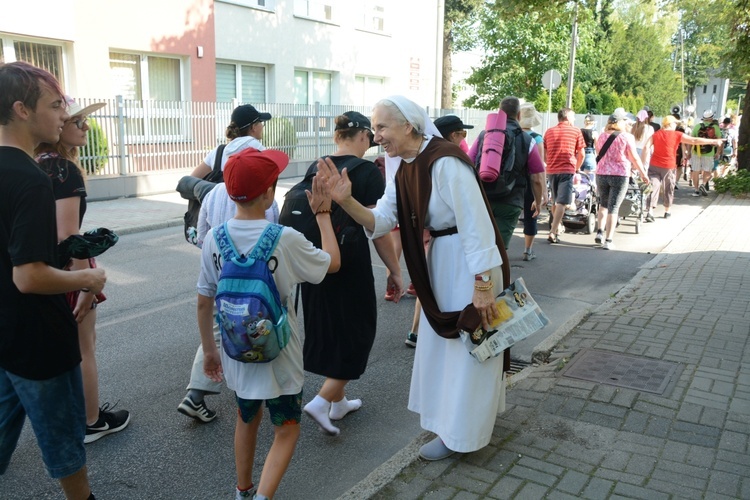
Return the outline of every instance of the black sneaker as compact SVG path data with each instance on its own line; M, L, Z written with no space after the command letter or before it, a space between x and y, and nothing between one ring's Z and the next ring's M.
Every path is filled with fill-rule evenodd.
M701 195L700 191L694 191L691 195L691 196L696 197L700 197Z
M699 187L699 194L703 196L708 196L708 192L705 186L706 185L701 184Z
M107 435L121 431L129 424L130 416L129 412L125 410L113 411L107 411L114 407L109 405L109 403L106 403L100 407L98 420L92 425L87 425L84 443L89 444Z
M408 347L416 348L418 336L415 332L410 332L407 336L405 343Z
M187 394L178 407L177 410L181 413L202 422L206 423L210 422L216 418L216 412L207 408L204 401L200 401L199 403L195 403Z

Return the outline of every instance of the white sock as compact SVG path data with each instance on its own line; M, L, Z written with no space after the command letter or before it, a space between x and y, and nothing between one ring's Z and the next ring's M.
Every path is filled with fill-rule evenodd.
M329 416L331 420L341 420L349 413L360 409L362 405L361 399L357 399L349 401L345 396L343 399L337 402L332 402Z
M319 395L316 395L314 399L304 406L303 410L312 418L313 418L323 431L328 434L334 436L338 435L340 433L340 429L332 425L329 415L329 412L332 404Z

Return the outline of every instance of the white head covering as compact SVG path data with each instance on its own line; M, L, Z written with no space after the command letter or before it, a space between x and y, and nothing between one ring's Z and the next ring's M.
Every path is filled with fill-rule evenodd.
M398 95L394 95L381 100L391 102L397 107L408 123L410 123L418 133L428 136L428 140L432 136L443 137L437 128L429 117L425 109L403 96ZM393 182L396 172L400 165L402 159L400 156L392 157L385 155L386 175L386 183Z

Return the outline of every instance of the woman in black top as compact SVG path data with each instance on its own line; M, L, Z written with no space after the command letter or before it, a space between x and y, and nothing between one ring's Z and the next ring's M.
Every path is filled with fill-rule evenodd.
M51 179L56 202L58 242L70 236L79 234L86 208L86 193L83 171L79 163L78 148L87 145L88 115L106 105L106 103L98 103L83 107L68 97L68 113L71 117L65 122L59 141L55 144L42 143L36 150L38 163ZM111 411L108 402L99 407L98 376L95 354L96 333L95 328L97 303L105 299L103 295L94 295L86 290L68 292L66 297L78 324L78 335L81 354L81 369L84 393L87 426L84 442L90 443L108 434L120 431L128 425L130 416L126 410ZM95 268L94 259L72 259L65 269L72 270Z
M584 128L581 129L585 144L585 156L584 161L581 166L581 170L590 171L596 171L596 155L595 146L594 146L599 134L594 128L595 124L595 119L591 114L587 114L584 119Z

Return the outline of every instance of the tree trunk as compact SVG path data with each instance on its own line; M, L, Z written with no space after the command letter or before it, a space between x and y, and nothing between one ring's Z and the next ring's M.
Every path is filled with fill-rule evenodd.
M453 108L452 89L452 63L451 59L452 47L452 38L450 34L450 28L447 24L444 28L443 41L442 81L441 102L441 108L445 109L449 109Z
M738 142L738 155L737 153L738 168L741 169L750 170L750 102L747 97L750 96L750 82L749 80L746 88L745 101L742 116L742 120L740 124Z

